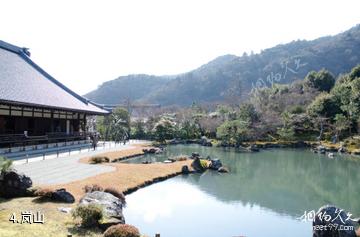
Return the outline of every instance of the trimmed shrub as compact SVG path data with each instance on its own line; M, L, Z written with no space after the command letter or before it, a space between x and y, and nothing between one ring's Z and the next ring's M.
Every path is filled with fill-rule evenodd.
M88 205L79 205L72 211L72 215L74 219L77 218L81 218L81 225L84 227L88 227L97 226L99 225L99 221L103 218L103 210L101 206L94 204L90 204Z
M108 157L102 156L93 156L95 157L91 157L89 161L90 161L91 164L106 163L110 162L110 159Z
M10 170L12 166L12 160L0 156L0 173L4 173Z
M120 224L109 227L106 231L105 230L104 237L140 237L140 233L138 229L135 227L131 225L125 224Z
M54 190L47 188L38 188L34 193L35 196L45 198L49 198L49 199L51 198L54 191Z
M126 203L125 196L122 192L115 188L108 188L104 189L104 193L105 192L109 193L120 199L123 205L127 204Z
M206 160L202 159L200 159L200 163L203 169L207 169L208 168L208 164Z
M93 185L87 185L83 188L86 193L88 193L96 191L103 191L103 189L100 185L96 184L91 184Z

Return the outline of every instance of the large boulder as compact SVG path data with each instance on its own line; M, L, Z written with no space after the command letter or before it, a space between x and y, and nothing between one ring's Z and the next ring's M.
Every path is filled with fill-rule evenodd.
M326 148L325 147L320 145L321 146L319 146L316 148L319 153L321 154L325 154L326 152Z
M158 147L153 147L151 148L144 148L143 151L144 153L149 154L159 154L163 152L163 149Z
M201 163L201 161L199 157L196 157L191 164L191 167L197 172L203 172L206 170L206 166L205 168Z
M105 217L112 220L117 219L119 222L117 223L125 223L125 219L122 212L122 209L124 205L122 201L120 199L109 193L100 191L93 191L95 192L86 193L84 197L80 200L80 204L84 205L95 204L99 205L103 207Z
M341 146L342 147L339 147L338 151L339 153L343 153L347 152L347 149L345 147Z
M220 146L223 147L230 147L230 143L226 141L225 142L224 140L220 142Z
M222 168L222 164L220 160L218 159L211 159L210 162L209 168L213 170L218 170L221 166Z
M190 173L189 168L187 165L183 165L185 166L182 166L182 174L189 174Z
M206 137L207 136L202 136L200 140L200 144L203 146L212 146L211 140Z
M259 147L255 144L251 144L248 148L249 151L255 152L259 152Z
M182 140L175 138L169 141L168 142L169 145L175 145L184 143Z
M22 197L27 195L27 189L28 189L32 186L32 182L31 178L22 173L18 172L15 170L11 170L2 173L0 179L0 196L3 197L7 198Z
M52 195L51 199L55 201L67 203L74 203L75 201L75 199L73 195L65 190L66 189L58 189L53 192Z
M221 167L217 170L219 173L229 173L229 169L223 166Z
M192 153L190 158L193 159L201 157L200 156L200 154L196 152L194 152Z

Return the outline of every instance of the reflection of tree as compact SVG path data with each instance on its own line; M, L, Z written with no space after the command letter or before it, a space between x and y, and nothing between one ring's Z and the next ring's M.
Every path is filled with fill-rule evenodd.
M256 204L262 207L274 210L278 213L294 216L301 216L305 210L316 210L321 206L328 203L336 205L356 215L360 215L360 205L354 196L360 193L360 187L357 182L360 180L359 167L359 163L355 161L339 158L341 159L329 160L324 156L314 154L308 151L294 150L270 150L257 153L244 153L226 152L219 148L207 148L191 146L191 150L196 151L204 156L208 155L220 158L226 166L230 167L232 173L225 175L220 175L214 171L201 176L195 175L186 179L190 183L198 185L200 189L222 201L227 202L241 202L245 204ZM190 149L185 147L185 151Z

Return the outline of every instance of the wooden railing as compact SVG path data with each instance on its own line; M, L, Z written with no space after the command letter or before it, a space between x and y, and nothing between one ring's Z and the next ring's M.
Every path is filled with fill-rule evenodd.
M11 158L9 159L16 159L18 163L19 162L23 161L25 163L29 163L32 159L37 160L40 158L43 160L45 160L49 158L56 158L70 156L76 154L80 154L85 152L96 151L115 148L118 146L122 146L122 143L117 143L109 141L108 142L102 141L100 142L99 142L95 148L88 143L82 143L86 146L74 147L69 147L65 146L59 147L53 150L47 150L47 149L35 151L21 152L21 154L9 157ZM130 145L133 142L129 141ZM135 142L136 144L136 141L132 141Z
M0 148L7 148L18 147L22 147L30 145L44 144L73 141L84 139L91 135L90 133L78 132L69 134L65 133L47 133L46 135L38 136L27 136L24 134L4 134L0 135Z

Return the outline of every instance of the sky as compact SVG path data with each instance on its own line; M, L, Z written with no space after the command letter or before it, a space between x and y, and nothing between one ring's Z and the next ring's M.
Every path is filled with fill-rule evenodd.
M82 95L97 88L102 83L124 75L133 74L171 75L186 72L196 68L219 56L226 54L241 55L245 52L256 52L283 43L299 39L311 40L322 36L333 35L344 31L360 23L360 0L304 0L300 1L286 0L127 0L0 0L0 40L20 46L30 48L31 58L51 75L74 91Z

